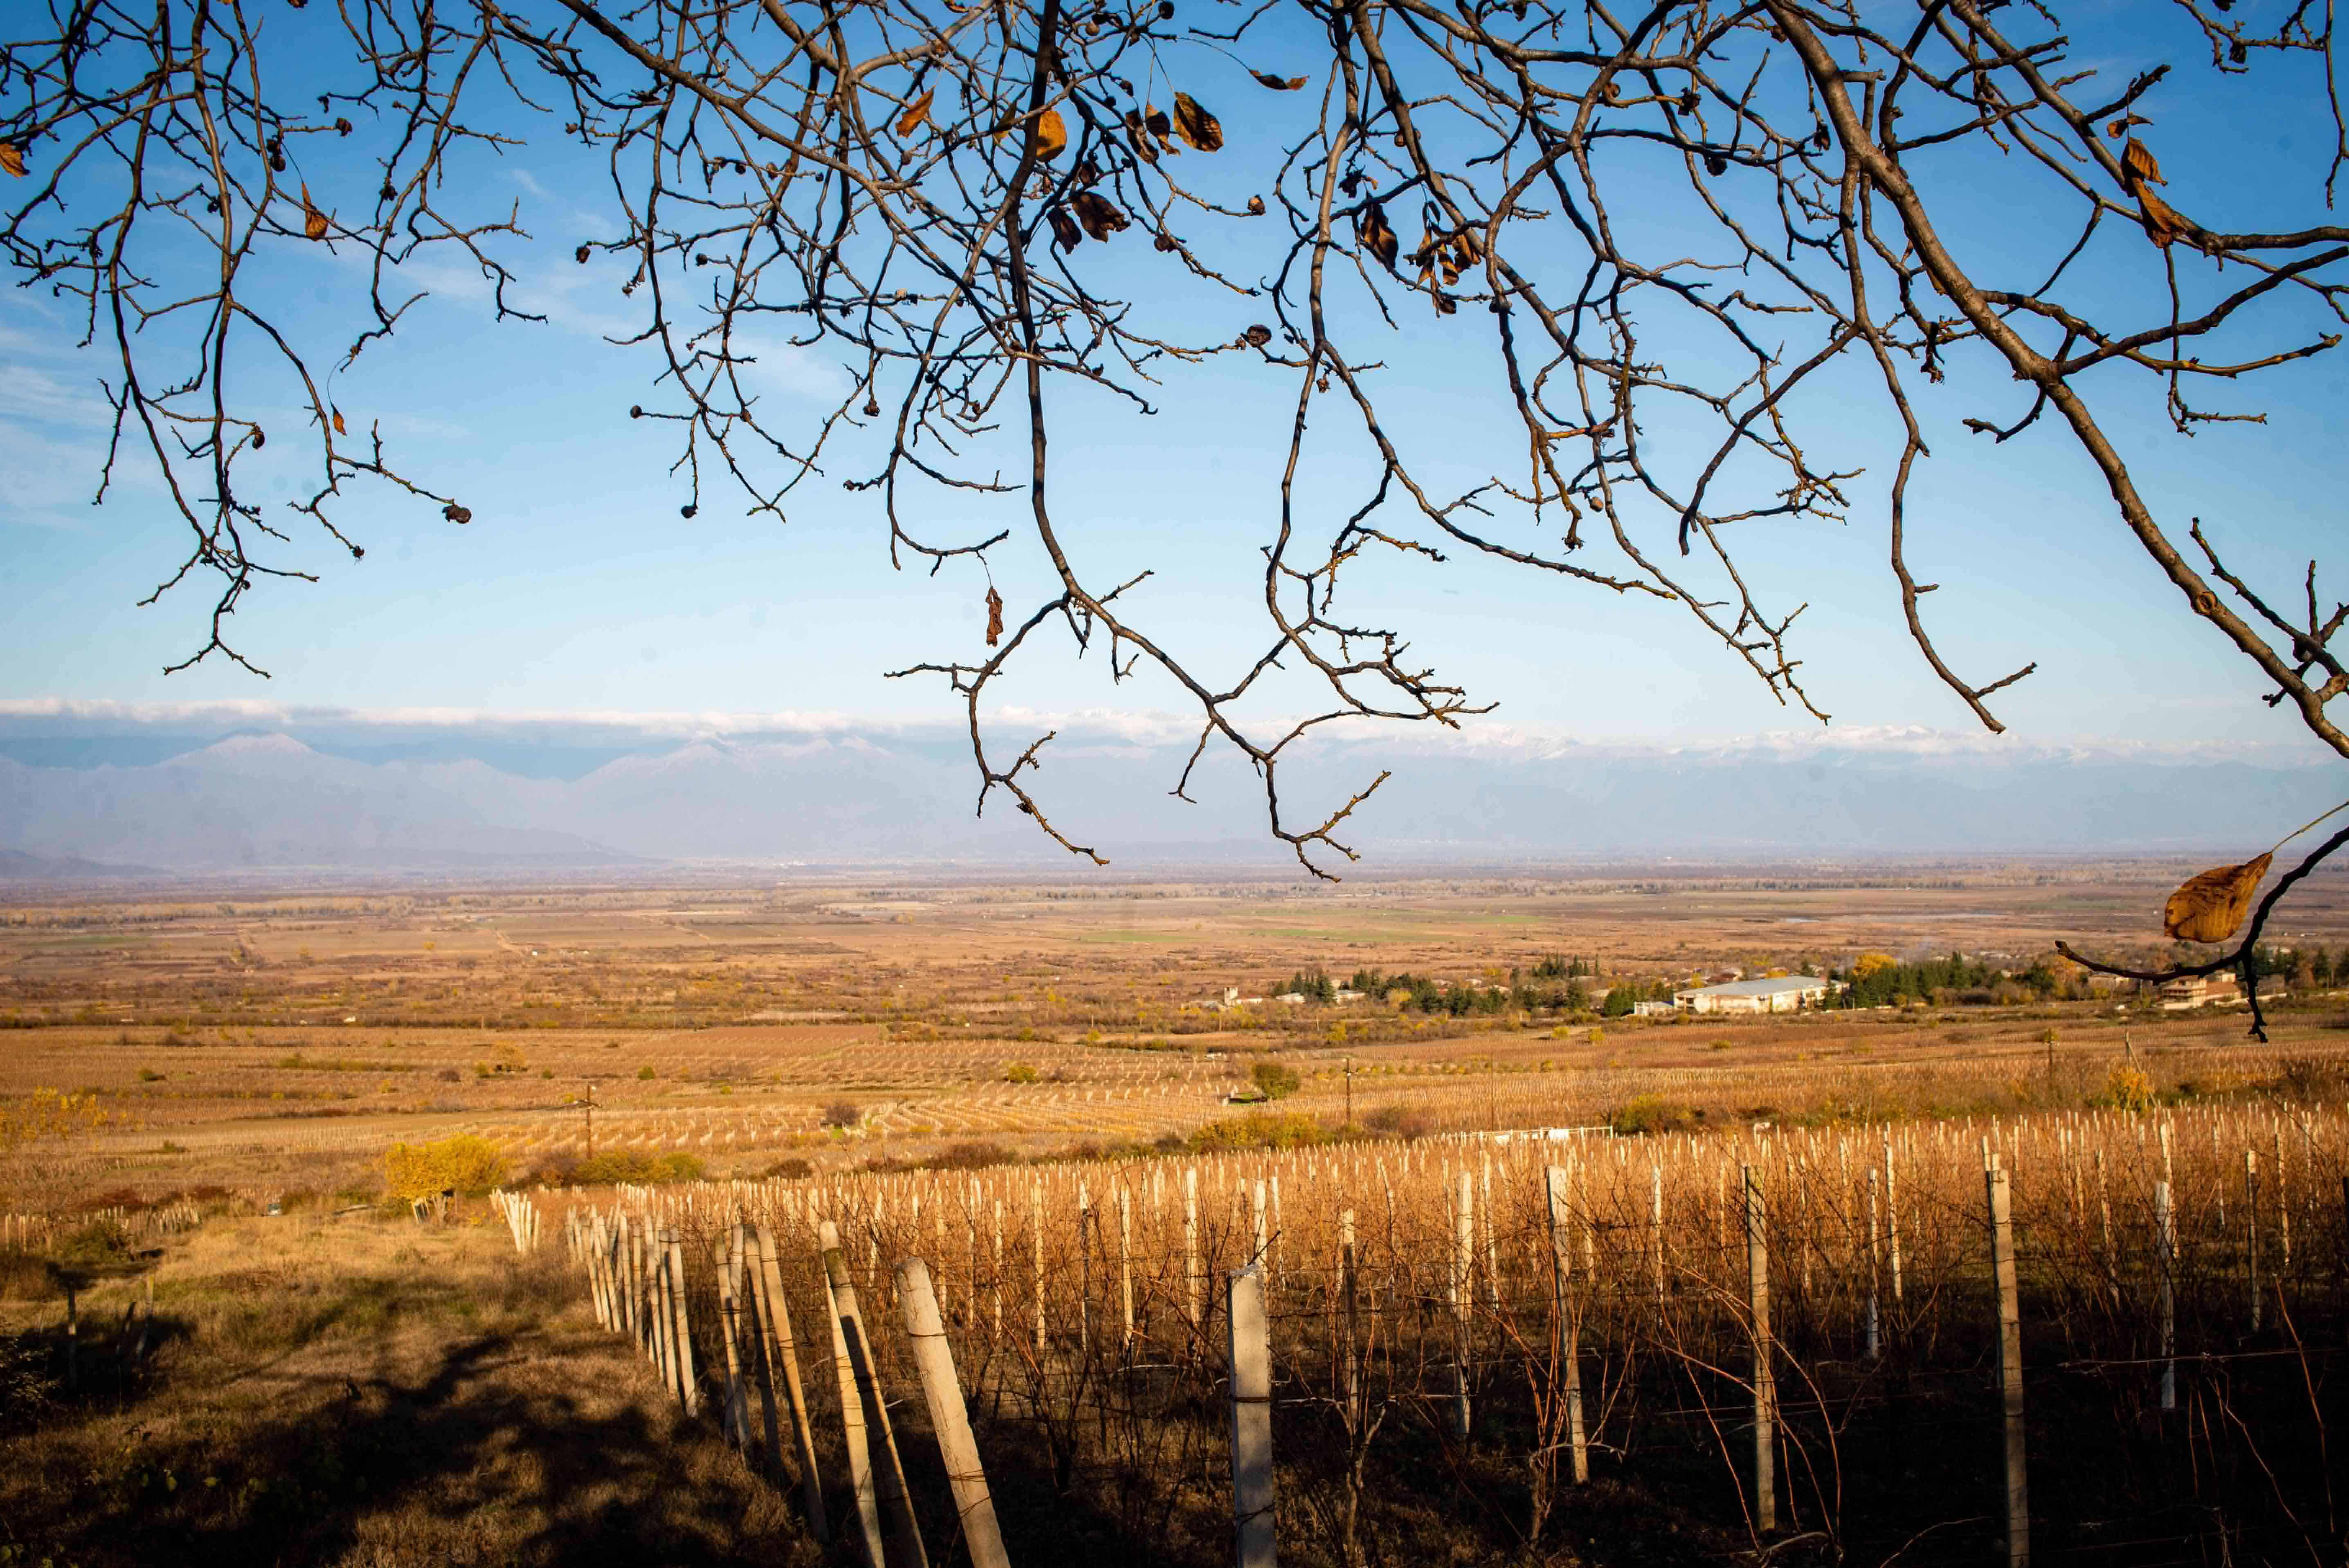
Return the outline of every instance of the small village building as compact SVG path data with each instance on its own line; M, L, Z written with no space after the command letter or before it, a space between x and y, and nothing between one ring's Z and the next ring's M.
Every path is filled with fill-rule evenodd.
M2187 977L2161 983L2157 990L2163 1010L2187 1010L2212 1005L2224 1005L2242 1001L2242 995L2239 981L2234 974L2223 971L2213 975Z
M1790 1011L1823 1005L1829 993L1829 983L1823 978L1799 975L1739 981L1676 991L1673 1004L1682 1011L1702 1014L1763 1014Z

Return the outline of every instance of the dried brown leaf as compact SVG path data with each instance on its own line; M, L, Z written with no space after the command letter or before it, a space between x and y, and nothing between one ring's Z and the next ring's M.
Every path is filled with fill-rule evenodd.
M1391 271L1394 269L1399 253L1399 241L1388 222L1381 203L1374 201L1367 204L1357 223L1357 234L1361 244L1368 249Z
M1063 253L1071 251L1082 242L1083 236L1076 222L1065 209L1057 205L1048 210L1047 219Z
M1105 241L1112 234L1126 228L1130 222L1120 209L1094 191L1082 190L1071 198L1077 219L1087 234L1097 241Z
M321 241L326 238L329 229L329 221L326 215L316 207L305 184L301 188L301 196L305 212L304 231L306 238L315 241Z
M1200 105L1186 93L1176 92L1174 111L1174 126L1180 136L1193 147L1204 152L1216 152L1225 144L1221 125L1215 116Z
M25 153L22 148L14 143L0 142L0 170L5 170L9 176L21 178L26 175L26 165Z
M2166 184L2155 158L2140 140L2131 136L2125 145L2122 155L2122 163L2127 173L2136 181L2145 184Z
M908 137L927 119L935 96L935 89L926 89L910 104L895 124L895 133L901 138Z
M331 409L331 421L334 431L338 436L347 434L347 428L344 418L337 409Z
M1300 89L1307 85L1308 77L1302 77L1285 78L1273 74L1258 71L1251 73L1259 83L1276 91L1293 91Z
M986 640L988 645L994 646L999 644L1004 631L1003 601L999 592L990 584L986 598L988 615Z
M1242 341L1249 346L1261 348L1269 343L1272 334L1268 326L1259 324L1250 325L1242 335Z
M2165 248L2178 239L2190 237L2194 231L2193 225L2148 189L2139 187L2137 192L2143 211L2143 221L2150 237L2157 245Z
M2231 938L2246 918L2258 888L2273 858L2271 851L2242 864L2219 867L2196 875L2179 887L2168 899L2165 907L2164 929L2172 939L2208 944L2222 943Z

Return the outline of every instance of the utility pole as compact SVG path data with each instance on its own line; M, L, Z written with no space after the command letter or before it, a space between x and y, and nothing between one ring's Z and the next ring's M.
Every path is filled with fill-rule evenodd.
M588 1082L586 1093L582 1101L585 1127L586 1158L591 1161L595 1158L592 1115L595 1104L592 1079Z
M1351 1084L1354 1069L1351 1057L1345 1059L1344 1068L1345 1076L1345 1121L1350 1127L1353 1122L1351 1091Z

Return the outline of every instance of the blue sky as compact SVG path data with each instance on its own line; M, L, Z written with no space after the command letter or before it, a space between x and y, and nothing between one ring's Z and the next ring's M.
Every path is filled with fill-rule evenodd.
M753 517L716 490L688 522L661 430L626 413L652 396L650 359L598 341L631 324L616 263L573 265L570 246L598 232L596 173L540 129L540 143L471 173L480 201L521 205L527 304L551 322L492 325L479 284L440 266L410 326L339 377L335 397L356 427L378 417L399 455L472 508L471 526L362 486L341 519L368 553L356 564L299 534L290 555L324 576L255 594L234 629L270 682L222 664L162 676L202 635L198 592L133 607L176 560L178 525L135 474L99 509L87 503L104 430L98 357L74 350L75 321L31 290L0 299L0 565L12 609L0 629L0 696L541 711L828 712L888 718L951 718L956 704L935 685L884 680L895 665L979 654L984 581L974 569L892 573L876 508L836 481L867 466L849 459L795 494L787 522ZM2037 659L2041 672L1995 702L2020 740L2183 739L2317 754L2129 542L2087 465L2052 427L1994 452L1956 420L2013 414L2013 386L1975 366L1922 397L1935 454L1912 498L1911 552L1944 654L1977 680ZM1082 567L1104 582L1158 568L1136 610L1173 645L1226 675L1261 645L1257 547L1269 533L1293 382L1230 355L1177 378L1155 418L1085 392L1056 391L1057 512ZM1350 602L1411 629L1417 655L1519 725L1561 734L1672 741L1803 726L1678 610L1460 556L1440 569L1367 563ZM2246 572L2290 596L2306 560L2335 541L2347 361L2333 354L2204 398L2269 410L2269 422L2170 435L2152 382L2109 372L2092 389L2175 538L2199 513ZM1799 647L1816 699L1844 726L1971 726L1907 643L1883 544L1883 419L1862 380L1827 387L1811 427L1858 467L1850 521L1755 524L1744 562L1780 607L1808 599ZM2116 81L2158 57L2180 60L2149 130L2176 205L2209 223L2274 229L2323 221L2321 154L2328 134L2309 60L2265 62L2255 78L2214 88L2165 7L2110 5L2073 17L2078 51ZM1432 472L1472 484L1500 462L1481 318L1439 323L1409 301L1386 356L1390 420ZM1992 157L1942 192L1946 228L1969 264L2010 287L2064 243ZM346 341L365 274L350 255L296 244L273 262L268 287L314 350ZM1164 681L1112 689L1101 664L1053 655L1003 688L1027 710L1181 709ZM761 368L770 398L816 418L849 378L830 355L775 345ZM1350 509L1364 480L1335 407L1308 488L1318 516ZM2140 289L2158 263L2140 236L2116 234L2073 298ZM1234 67L1211 88L1227 118L1302 119L1310 95L1266 96ZM995 565L1015 614L1046 587L1040 552L1019 532ZM1254 302L1191 293L1195 338L1226 335L1269 314ZM927 517L941 534L1021 522L1017 497L988 507L950 500ZM1117 264L1136 288L1154 287L1147 242L1125 235ZM1228 226L1220 242L1270 265L1272 233ZM2261 336L2287 341L2314 318L2287 304ZM363 179L321 160L317 186Z

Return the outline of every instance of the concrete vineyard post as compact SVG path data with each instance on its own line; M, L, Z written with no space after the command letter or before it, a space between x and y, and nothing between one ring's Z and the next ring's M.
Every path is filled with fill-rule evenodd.
M1254 1267L1232 1273L1227 1286L1227 1324L1231 1416L1231 1459L1237 1568L1273 1568L1276 1562L1275 1499L1270 1413L1271 1382L1268 1323L1264 1305L1260 1274Z
M1884 1194L1886 1207L1886 1231L1892 1302L1897 1308L1903 1303L1903 1273L1893 1140L1887 1135L1883 1144Z
M1879 1207L1878 1173L1871 1168L1867 1173L1868 1289L1865 1317L1866 1356L1870 1362L1878 1359L1880 1352L1879 1267Z
M2003 1411L2006 1556L2010 1568L2027 1568L2030 1556L2024 1400L2017 1277L2011 1222L2009 1173L1996 1165L1996 1155L1985 1175L1992 1234L1992 1257L1999 1315L1998 1365Z
M1588 1481L1588 1474L1578 1350L1578 1316L1570 1295L1569 1215L1567 1172L1558 1166L1546 1168L1546 1199L1551 1257L1553 1324L1560 1349L1567 1410L1567 1423L1573 1479L1578 1485Z
M672 1360L677 1378L679 1400L688 1415L698 1413L698 1386L695 1374L689 1327L683 1247L680 1234L672 1227L667 1233L667 1257L672 1322L675 1338Z
M926 1568L927 1558L911 1505L901 1461L856 1292L834 1225L827 1221L820 1231L823 1262L833 1298L833 1311L852 1379L843 1391L848 1398L862 1399L871 1461L868 1470L877 1491L879 1507L889 1532L895 1536L905 1559L917 1568Z
M1755 1530L1760 1534L1775 1530L1775 1376L1773 1363L1766 1214L1759 1169L1750 1164L1744 1167L1748 1295L1751 1321L1754 1429L1753 1472Z
M973 1568L1009 1568L1009 1563L949 1346L925 1261L911 1256L899 1264L897 1272L900 1302L916 1363Z

